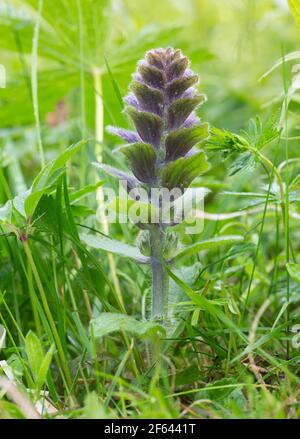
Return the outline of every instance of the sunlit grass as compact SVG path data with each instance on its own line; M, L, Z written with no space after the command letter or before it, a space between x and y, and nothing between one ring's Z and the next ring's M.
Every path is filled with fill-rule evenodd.
M148 0L116 2L107 0L98 8L92 0L2 2L0 4L0 63L6 67L7 86L0 91L0 418L58 418L299 418L299 342L298 338L300 277L299 264L300 220L299 137L299 73L293 66L300 61L299 28L290 10L272 1L221 2L214 0L165 1L155 6ZM107 125L130 127L122 111L122 102L136 64L150 47L179 47L191 60L192 68L200 74L200 87L209 99L198 114L211 125L211 137L204 148L212 167L198 182L209 190L205 198L204 231L197 235L186 235L180 226L176 227L181 247L187 248L172 268L166 266L170 282L169 306L172 319L163 324L151 321L151 279L149 267L124 256L124 244L135 247L138 230L132 225L118 223L103 227L96 218L102 185L117 189L118 182L99 172L91 163L99 161L126 171L125 159L114 151L120 144L104 130ZM110 235L111 254L100 249L103 235ZM82 238L87 234L96 238L93 243ZM243 237L228 243L228 236Z

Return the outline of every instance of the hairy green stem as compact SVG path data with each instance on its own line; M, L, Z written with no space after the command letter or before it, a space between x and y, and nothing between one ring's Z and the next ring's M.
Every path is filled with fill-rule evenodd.
M162 251L164 239L164 233L161 226L156 226L151 228L150 233L151 253L152 283L152 311L151 318L155 320L165 320L167 313L168 302L169 284L169 280L168 275L165 270L162 263Z

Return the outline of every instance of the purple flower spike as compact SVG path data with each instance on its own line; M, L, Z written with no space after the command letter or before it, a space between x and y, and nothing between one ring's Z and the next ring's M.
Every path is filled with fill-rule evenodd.
M130 85L130 91L125 99L126 105L125 111L131 120L135 131L113 128L108 130L126 141L126 145L117 149L124 154L130 166L133 176L104 165L99 165L109 174L126 181L126 185L139 196L146 190L146 194L150 195L150 201L157 218L155 222L148 216L145 223L136 223L145 233L139 243L140 250L149 257L152 273L152 308L151 319L164 321L166 316L169 292L169 276L165 267L176 250L178 237L166 229L178 223L177 217L166 219L162 214L165 210L161 197L152 198L154 188L164 193L165 189L175 190L176 198L181 197L193 180L207 170L208 166L204 152L196 146L209 137L209 127L207 123L201 123L196 114L196 108L206 100L205 96L197 93L198 76L190 70L188 58L179 50L171 48L160 48L148 52L143 60L138 63L137 70Z
M120 149L128 159L133 173L138 180L149 185L155 185L163 179L165 184L170 188L175 184L182 188L184 184L189 183L194 179L198 171L198 175L206 169L204 153L196 154L198 162L203 167L192 166L193 156L189 153L195 146L208 137L209 133L208 123L199 124L199 119L194 111L206 100L205 96L197 93L198 76L189 67L188 58L182 55L181 51L173 48L160 48L148 52L143 60L138 63L137 70L130 85L130 92L125 98L126 106L125 111L132 121L136 131L131 131L115 128L110 128L110 132L122 138L128 145ZM172 172L177 172L181 170L182 179L172 177ZM177 166L170 164L176 160L180 160ZM166 177L171 179L167 185ZM189 179L187 175L192 167ZM203 156L199 161L199 154Z

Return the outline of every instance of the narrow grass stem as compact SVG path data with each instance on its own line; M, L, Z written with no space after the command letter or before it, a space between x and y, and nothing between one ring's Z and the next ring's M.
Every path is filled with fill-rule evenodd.
M103 107L102 86L101 69L94 68L92 72L94 81L95 99L95 132L96 140L95 153L97 161L100 163L103 161L103 153L102 155L103 142L104 112ZM122 306L123 312L125 309L124 302L116 269L116 265L114 257L111 253L108 253L108 261L114 287L117 294L120 302ZM101 220L103 231L106 235L109 235L109 226L107 218L104 214L101 214ZM103 204L104 200L103 188L99 187L96 194L97 202L100 207Z
M81 0L77 0L78 21L79 47L80 69L80 111L81 125L81 129L82 139L86 138L87 134L86 119L86 103L85 80L84 52L85 35L84 32L83 18L83 14ZM81 151L81 157L80 176L81 186L84 186L85 182L86 162L85 152L83 148Z
M280 202L282 213L283 223L285 228L285 237L287 241L286 245L288 246L288 252L291 251L292 256L295 261L295 259L292 245L289 239L289 235L286 231L286 229L288 226L289 219L288 204L289 202L288 197L288 193L285 189L280 173L274 163L259 151L256 151L256 153L261 160L265 164L272 169L276 178L279 187L280 197Z
M31 74L32 96L33 104L37 135L38 149L40 157L41 165L42 169L45 165L45 157L44 152L41 135L40 118L39 114L38 97L38 80L37 73L38 51L38 44L39 38L40 22L42 13L43 5L43 0L39 0L37 20L35 25L32 49L32 61Z
M13 198L11 190L4 174L3 169L4 168L0 167L0 180L1 186L0 186L3 192L3 196L4 194L8 199L12 199Z
M285 154L286 171L285 172L285 201L286 205L285 214L285 250L286 264L290 263L290 252L294 258L293 249L290 245L289 220L289 161L288 132L288 109L291 97L289 97L289 90L286 72L286 65L285 61L284 46L282 49L283 62L282 67L284 91L284 95L283 110L284 114ZM285 319L287 323L289 322L290 318L290 311L289 307L290 295L290 277L289 272L290 271L286 270L286 296L287 306L285 315ZM287 339L286 350L286 357L289 361L290 353L290 343L289 338L290 328L288 324L286 330Z
M67 383L70 389L72 386L72 381L66 358L64 352L61 341L58 334L55 323L50 310L45 292L33 257L28 241L26 239L23 243L24 250L26 254L29 263L33 274L35 279L36 284L40 294L45 313L47 317L53 336L58 352L62 365Z
M36 302L36 298L34 294L34 289L32 279L32 271L31 266L27 258L27 262L28 266L27 268L28 276L28 286L29 294L32 306L33 314L35 325L36 330L39 337L41 337L42 332L40 320L39 316Z
M270 179L266 200L264 207L263 215L260 229L259 234L258 244L257 245L253 263L252 271L251 272L250 279L248 287L247 294L244 307L243 312L241 316L240 322L243 320L247 307L253 281L256 268L256 265L259 252L261 246L263 230L264 228L265 221L270 194L271 188L271 177L266 167L266 170L269 175Z
M289 235L289 202L288 183L288 179L286 179L286 188L285 190L282 179L280 173L277 168L268 158L258 151L256 152L263 163L264 163L272 169L276 178L279 187L281 203L281 208L282 212L283 222L285 233L285 243L286 263L288 263L290 259L290 252L295 261L293 250L290 240ZM286 299L288 304L290 298L289 274L287 271L287 290ZM289 358L290 344L288 339L286 350L286 356L288 360ZM289 307L287 307L286 314L286 321L289 322ZM286 147L286 162L288 162L287 145ZM287 327L286 333L289 334L289 325Z
M264 155L259 151L255 150L255 152L263 163L264 163L269 167L271 168L274 173L275 176L279 187L281 202L281 204L284 208L285 200L285 193L283 184L281 176L277 168L271 160L270 160Z

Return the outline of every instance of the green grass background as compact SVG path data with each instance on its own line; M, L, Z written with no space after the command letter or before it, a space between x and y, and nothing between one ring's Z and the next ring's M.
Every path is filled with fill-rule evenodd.
M296 67L300 57L299 28L287 2L266 0L162 0L0 0L0 64L5 65L7 82L0 95L0 418L47 417L83 418L297 418L299 414L299 351L291 330L299 322L299 266L295 266L290 278L286 263L299 263L300 234L299 81ZM208 152L211 169L198 182L211 190L204 203L207 216L202 235L188 236L178 230L182 246L225 235L243 235L243 243L207 249L182 261L172 273L172 320L166 329L147 322L151 281L149 269L130 260L89 247L79 238L88 227L98 237L102 227L95 221L97 184L103 179L91 164L101 155L104 162L126 170L126 162L112 151L118 144L103 128L109 124L128 127L128 121L122 113L122 102L137 62L148 49L163 46L179 47L191 60L192 67L200 76L200 91L207 95L209 101L198 111L201 118L215 127L238 133L248 132L250 143L257 146L267 131L270 114L281 113L283 129L279 138L263 145L263 153L272 163L268 168L257 160ZM115 224L110 226L109 235L114 239L134 245L138 231L133 225ZM285 199L280 199L276 170L283 180ZM104 184L117 188L117 183L108 177ZM262 122L262 127L251 122L257 115ZM30 199L27 192L34 182L34 194ZM273 66L277 67L262 79L258 79ZM230 175L233 166L241 168L240 172ZM8 201L14 199L13 211ZM13 386L7 390L8 380Z

